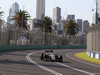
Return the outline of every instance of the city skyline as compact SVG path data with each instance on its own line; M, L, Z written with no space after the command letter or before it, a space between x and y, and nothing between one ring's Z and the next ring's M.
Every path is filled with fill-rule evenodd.
M97 0L98 4L97 2L97 11L99 18L100 16L100 0Z
M53 14L53 8L58 7L60 7L62 11L60 12L62 13L61 16L65 18L67 17L67 15L71 14L75 14L76 19L90 20L89 21L91 24L93 19L93 14L95 11L93 13L92 9L95 8L95 4L94 0L87 0L89 1L86 0L82 1L78 0L72 1L73 0L68 1L70 0L63 1L65 0L60 1L62 0L55 1L53 0L48 1L50 0L46 0L46 14L45 12L46 16L50 16L52 19L53 17L52 18ZM4 17L5 15L4 19L6 22L6 19L9 14L8 12L10 7L11 7L12 3L17 2L19 4L20 8L20 9L24 9L28 11L31 16L31 18L35 18L36 16L35 17L36 13L36 0L32 0L28 1L26 0L22 1L18 0L9 0L5 1L1 1L0 6L1 4L0 8L1 6L1 10L5 11Z
M78 26L80 32L81 30L82 32L82 24L83 20L82 19L78 19L76 20L79 27Z
M36 7L36 19L43 19L43 18L45 15L45 0L37 0L37 1L36 5L37 3Z
M75 20L75 15L73 14L71 15L67 15L67 21L71 20Z
M14 16L19 9L19 5L16 1L15 3L13 3L11 8L9 10L9 14L7 18L7 23L10 24L14 24L14 21L10 21L10 20L12 17L13 16Z
M61 19L61 8L57 7L53 9L53 22L55 23L59 23Z

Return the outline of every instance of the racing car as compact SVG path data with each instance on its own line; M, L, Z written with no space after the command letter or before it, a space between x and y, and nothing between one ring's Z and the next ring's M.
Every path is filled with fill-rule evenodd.
M58 55L53 53L53 50L46 50L45 52L40 54L40 60L47 61L53 61L62 62L63 60L63 59L62 55Z

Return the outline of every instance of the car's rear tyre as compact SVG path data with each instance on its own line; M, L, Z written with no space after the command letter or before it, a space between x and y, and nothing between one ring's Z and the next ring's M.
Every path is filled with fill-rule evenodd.
M40 54L40 60L44 60L43 59L44 54Z
M47 55L43 56L43 61L47 61L47 56L45 56Z
M63 62L63 57L61 55L59 58L59 62Z

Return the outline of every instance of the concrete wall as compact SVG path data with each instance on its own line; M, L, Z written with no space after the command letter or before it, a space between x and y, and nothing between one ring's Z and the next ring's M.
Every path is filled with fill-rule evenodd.
M87 55L91 57L91 58L100 59L100 25L95 25L91 27L88 27L85 31L87 35Z

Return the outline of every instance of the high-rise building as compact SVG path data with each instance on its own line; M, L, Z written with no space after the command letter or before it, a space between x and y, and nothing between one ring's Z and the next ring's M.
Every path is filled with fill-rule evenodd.
M53 9L53 22L55 23L59 23L61 19L61 8L57 7Z
M100 0L96 0L96 10L97 12L94 13L93 15L93 24L100 23L100 22L98 22L98 19L97 18L100 18ZM91 10L94 11L94 10ZM97 18L96 17L97 17Z
M68 15L67 17L67 21L71 20L75 20L75 15Z
M14 4L13 2L12 9L12 13L10 14L15 15L16 11L20 10L19 9L19 6L17 2L15 2Z
M82 31L82 19L77 19L77 23L78 25L79 31Z
M36 19L41 19L39 20L43 19L44 15L45 17L45 0L37 0L37 4L36 11Z
M82 26L82 32L84 32L85 28L86 28L90 25L89 24L88 20L84 20Z
M96 13L93 13L93 24L96 24Z
M17 2L15 2L14 4L13 2L12 8L9 9L9 16L7 18L7 23L10 24L14 24L14 21L10 21L10 20L12 17L13 16L14 16L19 9L19 6Z
M97 9L98 17L100 17L100 0L96 0L97 2Z

